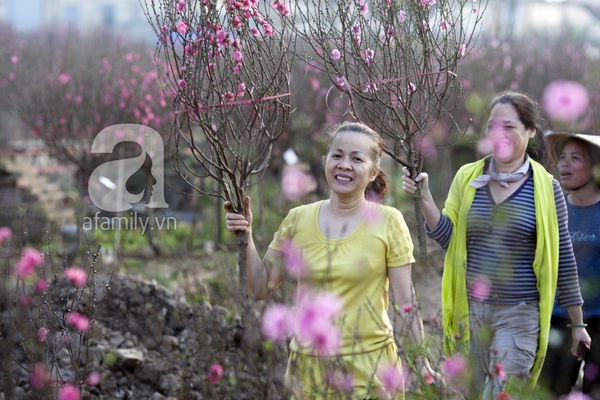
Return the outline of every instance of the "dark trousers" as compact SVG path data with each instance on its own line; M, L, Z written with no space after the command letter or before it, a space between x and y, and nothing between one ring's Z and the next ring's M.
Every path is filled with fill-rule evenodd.
M570 323L570 319L553 316L551 323L551 331L548 349L539 382L547 388L558 397L569 393L573 388L577 380L581 364L570 352L572 342L571 329L566 326ZM584 374L581 392L588 394L593 400L600 399L600 318L584 318L589 327L586 328L592 339L592 346L584 366Z

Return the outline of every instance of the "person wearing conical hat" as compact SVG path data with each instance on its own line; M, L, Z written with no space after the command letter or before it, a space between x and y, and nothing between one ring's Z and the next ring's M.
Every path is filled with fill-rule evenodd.
M600 171L600 136L580 133L552 132L547 135L556 163L556 174L564 190L568 213L568 225L578 269L581 293L584 301L583 312L592 343L591 348L584 362L581 386L575 387L580 374L582 359L571 357L564 339L570 337L569 319L564 310L557 306L554 307L551 323L552 328L548 351L542 374L542 380L546 382L550 390L558 396L566 394L575 389L589 395L594 399L600 398Z

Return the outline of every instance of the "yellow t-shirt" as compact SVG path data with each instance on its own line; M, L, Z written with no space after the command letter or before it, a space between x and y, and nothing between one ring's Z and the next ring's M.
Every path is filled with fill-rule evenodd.
M342 239L329 239L319 229L318 220L319 210L324 201L321 201L292 209L282 223L269 246L272 250L283 251L286 241L292 240L295 245L301 248L305 272L298 282L299 291L304 285L311 290L324 290L335 294L341 298L344 308L342 319L342 340L339 355L363 353L379 349L394 341L392 327L387 313L389 282L387 276L387 268L402 266L414 262L413 245L408 228L400 211L392 207L371 203L371 211L366 214L364 220L356 230ZM310 354L310 349L300 347L294 339L290 346L292 350Z

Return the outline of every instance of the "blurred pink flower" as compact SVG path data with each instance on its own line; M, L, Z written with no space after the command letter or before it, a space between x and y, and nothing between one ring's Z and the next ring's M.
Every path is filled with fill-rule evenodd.
M16 55L12 55L11 58L11 63L13 64L17 64L19 61L19 57Z
M6 227L0 227L0 244L9 239L12 237L12 230L8 227L4 226Z
M219 364L213 364L209 369L207 376L209 380L212 384L216 384L223 376L223 367Z
M44 292L47 290L49 286L46 280L42 278L39 278L35 284L35 287L38 292Z
M275 304L267 308L262 318L262 333L268 338L275 341L281 341L293 333L294 325L294 313L288 306L281 304Z
M488 298L490 294L491 290L491 280L487 276L483 275L478 275L475 279L469 288L469 293L472 298L476 300L484 300Z
M426 384L430 385L434 383L435 381L434 377L428 372L424 372L423 375L424 380Z
M71 78L70 75L66 74L67 73L63 73L59 75L59 82L64 85L65 84L69 82Z
M58 400L80 400L81 396L80 392L78 388L72 384L67 384L67 385L60 387L58 391Z
M511 398L508 392L504 391L502 391L497 395L496 400L511 400Z
M466 53L466 45L464 44L462 44L459 49L459 55L462 57L464 57Z
M552 119L569 123L575 121L587 111L589 103L589 97L587 89L578 82L562 80L555 80L546 86L544 90L542 101L543 106L548 115Z
M21 257L19 261L16 266L16 273L19 278L26 278L32 276L34 273L36 268L42 264L43 258L41 254L38 250L31 248L25 248Z
M181 12L185 7L185 0L179 0L176 7L177 11Z
M359 10L360 14L364 15L368 13L369 9L369 4L368 6L367 0L359 0L358 4L359 6Z
M489 138L485 137L479 140L477 144L477 149L480 154L485 155L491 154L493 151L493 143Z
M342 372L338 370L334 370L329 373L326 378L326 381L329 386L335 389L340 391L349 393L353 391L354 386L353 382L354 378L351 374L347 374Z
M339 346L341 338L340 330L335 326L335 320L342 311L343 304L340 298L335 294L324 292L316 294L309 291L299 294L298 308L298 312L296 320L296 336L302 345L306 345L316 350L319 354L326 355L331 355L335 353Z
M44 363L40 362L35 364L32 372L29 379L31 384L34 389L38 390L42 389L49 383L50 377L48 373L47 369Z
M447 22L444 20L443 19L440 23L440 29L444 31L446 31L448 28Z
M369 204L361 210L362 216L366 224L372 225L378 222L380 214L378 209L375 205ZM370 202L377 203L381 203L381 196L373 191L368 191L365 195L366 200Z
M99 372L95 371L91 372L86 381L87 384L91 386L97 386L100 382L101 377Z
M394 394L404 392L405 381L404 377L398 366L394 365L390 365L386 367L381 369L377 373L378 378L382 381L383 387L388 394L392 395L392 399Z
M70 282L76 286L81 287L85 286L87 279L87 273L84 269L75 267L70 267L65 269L65 276Z
M339 50L338 49L334 49L331 53L331 56L333 60L339 60L341 58L341 54Z
M559 400L592 400L592 397L584 393L573 390L570 394L564 395L559 398Z
M448 358L444 359L444 367L446 372L448 376L451 380L457 380L464 376L468 371L468 361L465 356L457 353Z
M303 276L305 268L302 257L302 248L298 246L291 240L285 240L283 248L284 264L286 271L291 277L295 278L299 278Z
M48 332L46 328L42 327L38 330L37 335L38 339L40 342L44 342L46 340L46 336Z
M280 0L275 0L272 4L272 5L276 11L278 11L281 16L286 16L291 14L290 10L284 2Z
M404 306L403 306L402 310L404 313L408 313L412 311L414 308L414 306L412 305L406 305Z
M76 312L71 312L66 315L66 321L70 324L77 330L81 332L84 332L90 329L90 322L88 318L81 314Z
M305 172L301 167L294 165L286 165L283 170L281 183L282 187L282 193L285 199L289 201L297 201L303 196L315 190L317 186L316 179L311 175Z
M242 82L238 86L237 93L237 97L243 97L247 88L246 84Z
M493 375L498 377L498 378L502 379L505 377L505 373L503 365L499 363L494 364Z
M332 324L322 324L314 328L311 333L311 346L316 350L318 354L326 356L335 354L339 348L341 343L341 332Z
M176 26L179 33L179 34L184 35L186 34L188 30L188 25L183 21L179 21Z
M425 159L431 160L437 158L438 153L437 152L437 148L435 144L430 135L418 135L415 141L415 145L421 154Z
M399 15L399 20L400 22L404 22L404 21L406 17L406 15L404 11L402 10L400 10Z
M235 52L234 50L233 56L234 60L239 61L241 61L243 59L243 55L240 51L236 50Z

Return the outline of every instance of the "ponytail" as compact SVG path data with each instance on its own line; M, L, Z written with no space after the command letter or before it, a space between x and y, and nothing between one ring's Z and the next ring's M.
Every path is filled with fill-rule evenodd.
M376 177L373 181L369 183L365 190L365 196L367 200L382 203L385 197L389 191L389 184L390 180L387 174L380 168Z

